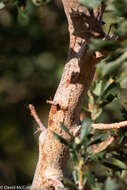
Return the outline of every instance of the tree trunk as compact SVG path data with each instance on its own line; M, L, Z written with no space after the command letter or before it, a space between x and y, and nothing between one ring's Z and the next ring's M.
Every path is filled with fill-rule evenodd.
M65 133L60 126L62 122L69 130L75 129L80 123L80 118L79 120L80 113L84 100L84 98L89 88L93 78L95 71L95 65L97 61L97 58L95 54L91 54L88 49L88 45L92 37L97 38L101 38L105 36L102 30L101 20L103 11L103 5L93 11L88 9L83 6L79 4L78 0L63 0L64 9L67 17L70 37L70 41L68 57L66 62L61 80L53 100L51 103L51 109L49 115L48 125L48 129L42 132L41 133L39 139L39 159L31 189L34 190L38 190L41 188L45 190L48 189L53 189L53 187L56 189L63 186L60 180L63 175L63 168L64 164L67 160L68 153L65 145L61 144L58 140L54 138L53 134L54 132L60 135L68 141L72 141L71 140L70 136Z

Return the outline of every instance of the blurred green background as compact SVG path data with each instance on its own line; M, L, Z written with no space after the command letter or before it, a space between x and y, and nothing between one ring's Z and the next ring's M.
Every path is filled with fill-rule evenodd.
M5 8L0 10L0 185L26 185L31 184L38 156L38 134L33 135L37 128L37 126L31 117L28 108L28 104L31 103L35 106L40 117L46 126L47 124L48 114L50 106L46 104L46 100L54 96L55 91L60 79L68 48L68 36L66 20L62 5L58 0L46 5L39 7L35 7L30 0L28 1L26 6L27 14L26 16L19 13L16 7L12 6L13 7Z

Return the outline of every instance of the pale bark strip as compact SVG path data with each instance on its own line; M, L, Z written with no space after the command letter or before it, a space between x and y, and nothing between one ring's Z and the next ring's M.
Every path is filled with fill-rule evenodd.
M117 129L125 127L127 127L127 121L124 121L115 123L108 124L100 123L96 124L92 124L92 127L95 129L106 130L113 129Z
M127 121L123 121L119 122L107 124L109 123L106 124L104 123L98 123L94 124L93 122L92 126L94 129L103 130L105 130L116 129L116 130L120 128L127 127ZM70 131L73 135L75 137L79 135L81 129L81 125L79 125L79 127L78 125L76 129L71 129Z
M92 81L95 71L96 56L89 53L88 48L88 44L92 36L93 37L103 37L103 33L101 27L101 21L102 11L101 7L97 9L92 12L87 9L79 4L78 0L63 0L64 9L68 20L69 31L70 35L70 40L69 53L67 61L65 65L62 77L54 98L52 104L49 116L48 124L48 128L46 134L41 134L39 144L39 159L37 167L31 189L34 190L39 190L41 187L45 190L52 189L54 186L56 190L57 188L63 186L60 180L63 175L63 170L64 164L67 159L68 153L66 147L53 137L53 131L60 135L67 140L71 141L70 136L63 131L60 126L62 122L69 129L76 128L79 124L79 118L82 105L84 101L84 97L88 90Z

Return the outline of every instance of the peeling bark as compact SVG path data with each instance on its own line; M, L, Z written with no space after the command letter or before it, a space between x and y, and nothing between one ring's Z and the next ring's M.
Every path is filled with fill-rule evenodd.
M64 186L60 180L63 175L63 170L64 164L67 160L68 153L66 147L53 137L53 131L65 138L66 140L71 141L70 136L63 131L60 126L62 122L72 133L75 128L80 125L80 113L84 100L84 98L89 88L95 73L95 65L97 61L97 58L95 54L91 54L88 49L88 45L92 37L97 38L103 38L104 34L102 30L101 21L103 10L103 5L93 11L91 11L84 7L79 4L78 0L63 0L64 9L67 17L70 37L70 41L68 57L66 62L61 80L53 100L51 103L52 104L51 109L49 115L48 125L48 129L40 134L39 141L39 159L31 189L34 190L45 189L43 190L52 189L57 189Z

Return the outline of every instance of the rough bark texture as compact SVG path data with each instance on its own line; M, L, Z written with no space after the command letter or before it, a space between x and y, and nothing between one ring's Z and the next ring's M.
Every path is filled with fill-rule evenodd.
M88 43L92 37L98 38L102 38L104 34L101 27L101 20L103 9L102 11L102 6L93 11L89 11L86 7L80 5L78 0L63 0L64 9L67 17L70 37L70 41L68 57L66 62L61 80L53 100L51 108L49 115L48 125L48 129L42 132L39 138L39 159L35 173L33 183L31 189L34 190L38 190L41 188L45 190L54 188L62 187L60 180L63 175L63 168L64 164L67 159L67 152L66 147L53 137L53 132L55 132L63 137L69 141L71 140L69 136L60 128L61 122L66 126L72 131L73 127L75 129L80 123L79 117L85 95L92 81L95 71L95 64L97 60L96 56L88 51Z

